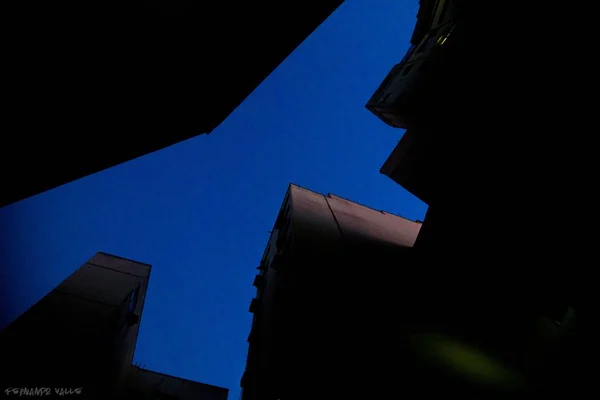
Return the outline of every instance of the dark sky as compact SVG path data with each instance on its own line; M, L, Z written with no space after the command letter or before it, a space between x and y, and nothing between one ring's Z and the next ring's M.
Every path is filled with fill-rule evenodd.
M0 209L0 255L1 265L0 290L5 307L1 328L41 298L99 250L153 265L135 360L150 369L231 389L230 399L238 400L240 379L244 369L251 316L247 307L255 292L252 281L289 182L323 193L328 192L412 219L422 219L427 207L378 171L404 132L387 126L363 107L392 66L404 56L416 19L418 0L349 0L320 27L210 136L201 136ZM144 140L144 132L139 132L139 140ZM245 61L240 59L240 74Z

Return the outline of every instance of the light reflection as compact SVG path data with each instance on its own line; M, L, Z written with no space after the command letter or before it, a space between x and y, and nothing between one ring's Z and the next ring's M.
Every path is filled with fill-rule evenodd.
M523 379L522 375L516 371L507 367L501 362L488 354L454 339L450 337L439 335L420 335L414 337L417 347L420 351L420 354L425 356L435 363L439 364L468 379L476 381L480 383L496 385L508 385L519 384Z

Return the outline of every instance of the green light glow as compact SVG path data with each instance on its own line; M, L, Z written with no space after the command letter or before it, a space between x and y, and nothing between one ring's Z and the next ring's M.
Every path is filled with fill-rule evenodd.
M489 355L476 349L448 337L437 335L424 335L416 338L421 354L427 356L433 361L446 367L466 378L471 380L475 380L481 383L499 385L515 384L521 381L522 377L519 373L508 368L500 362Z

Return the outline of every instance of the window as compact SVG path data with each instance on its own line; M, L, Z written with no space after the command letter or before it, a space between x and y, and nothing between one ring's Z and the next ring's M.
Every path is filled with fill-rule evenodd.
M129 293L129 295L124 298L122 302L115 310L111 318L109 328L107 332L107 341L116 345L120 344L129 327L139 322L139 316L135 312L135 308L137 307L139 300L139 293L140 289L139 285L136 289Z
M452 34L456 26L456 24L451 24L444 27L444 28L439 36L438 40L437 40L436 44L440 45L440 46L444 44L446 41Z
M128 309L128 313L132 313L134 312L138 302L139 292L139 287L138 287L131 293L129 301Z

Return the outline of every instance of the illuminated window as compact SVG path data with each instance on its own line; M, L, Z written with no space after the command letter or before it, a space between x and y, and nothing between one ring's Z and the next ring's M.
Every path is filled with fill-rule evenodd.
M444 44L446 41L451 35L455 27L455 25L452 25L447 33L441 35L437 41L437 42L440 46Z

